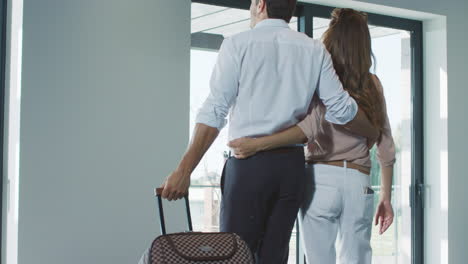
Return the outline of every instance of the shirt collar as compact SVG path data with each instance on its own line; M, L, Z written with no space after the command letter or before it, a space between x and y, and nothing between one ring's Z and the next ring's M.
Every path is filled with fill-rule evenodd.
M270 27L278 27L289 28L289 26L284 19L265 19L256 24L257 25L253 28Z

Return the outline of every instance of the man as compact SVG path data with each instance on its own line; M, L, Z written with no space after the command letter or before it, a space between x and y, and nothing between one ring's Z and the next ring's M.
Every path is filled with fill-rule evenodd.
M327 108L326 119L334 124L345 124L355 119L358 108L356 103L343 88L334 70L331 58L322 44L290 29L288 24L294 12L296 0L252 0L250 9L251 15L251 30L236 35L225 40L220 49L217 63L212 74L210 85L211 92L198 114L194 134L188 149L175 171L169 175L164 185L163 197L169 200L176 200L186 195L190 182L190 175L226 123L226 115L230 112L229 140L244 137L254 137L268 135L294 125L304 118L308 112L312 97L315 91ZM258 154L246 160L229 158L226 163L222 178L222 198L220 228L222 232L235 232L246 241L256 258L257 263L287 263L290 236L302 198L303 187L305 182L304 155L302 146L287 146L283 148Z

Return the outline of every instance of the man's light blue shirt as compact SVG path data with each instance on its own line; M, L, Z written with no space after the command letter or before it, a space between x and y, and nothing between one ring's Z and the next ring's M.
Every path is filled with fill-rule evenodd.
M291 30L286 22L280 19L267 19L260 22L252 29L225 39L220 49L217 61L210 80L210 94L199 111L195 123L201 123L221 130L226 124L229 113L229 140L245 137L253 137L269 135L295 125L307 115L315 91L327 108L326 119L332 123L344 124L350 121L355 117L358 108L356 103L343 88L333 67L332 59L323 44L319 41L310 38L304 34Z

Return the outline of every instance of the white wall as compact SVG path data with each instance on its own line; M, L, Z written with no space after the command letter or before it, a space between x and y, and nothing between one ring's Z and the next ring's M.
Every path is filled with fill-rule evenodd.
M18 263L78 264L89 263L136 263L141 252L158 233L152 188L161 184L166 175L174 168L188 141L189 105L190 0L184 0L24 0L24 24L22 81L20 170Z
M21 68L22 56L21 58L22 40L23 0L9 0L7 4L8 8L6 67L5 80L5 106L4 155L4 160L3 181L4 194L3 198L2 245L2 263L17 263L18 229L18 194L19 186L18 182L19 176L19 141L21 93Z
M448 115L447 100L447 49L446 18L440 18L424 22L424 49L425 69L425 84L424 95L425 99L424 112L424 125L425 167L424 172L426 188L425 189L425 247L425 263L430 264L441 264L448 263L448 165L447 136L447 119Z
M466 88L468 67L467 65L468 57L468 53L466 49L468 46L468 37L466 33L468 26L468 20L466 16L466 10L468 10L468 1L453 1L460 4L453 4L453 9L458 9L448 16L447 20L448 30L447 35L448 39L447 43L448 55L447 65L448 79L448 173L449 177L448 184L448 227L449 249L449 259L450 263L465 263L468 258L468 230L466 227L468 216L468 204L466 201L466 186L468 186L468 179L466 169L466 152L468 148L468 141L466 137L468 130L466 99L468 96L468 89Z

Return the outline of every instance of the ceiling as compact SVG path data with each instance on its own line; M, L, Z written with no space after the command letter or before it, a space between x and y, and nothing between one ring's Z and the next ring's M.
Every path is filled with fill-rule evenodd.
M238 33L250 29L250 14L248 10L237 9L197 3L192 3L191 16L191 32L194 33L199 32L223 35L225 38ZM409 34L400 30L382 27L370 26L370 30L372 38L377 38L395 34L399 34L406 33L409 38ZM329 19L319 18L314 18L314 36L318 37L321 36L328 26ZM293 17L291 21L290 26L292 29L297 30L297 17Z
M191 33L201 32L215 34L219 34L227 37L250 29L250 12L247 10L236 9L203 4L196 3L192 3L191 26ZM295 16L290 23L291 28L297 30L297 19Z

